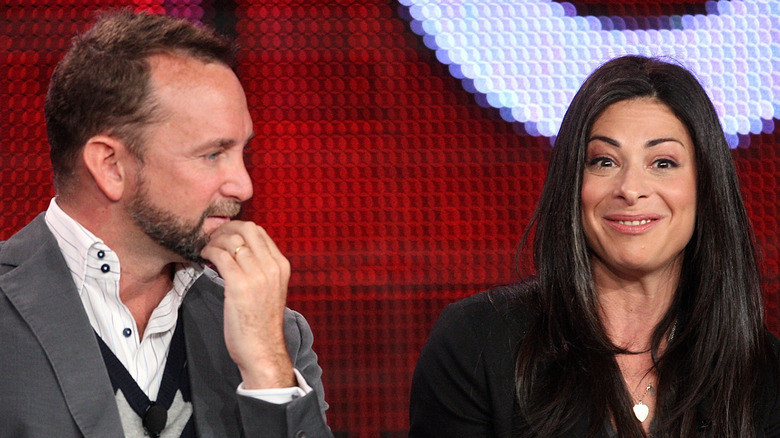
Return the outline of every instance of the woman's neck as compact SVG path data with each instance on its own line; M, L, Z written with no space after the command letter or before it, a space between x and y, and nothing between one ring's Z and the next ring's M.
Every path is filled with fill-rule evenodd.
M615 345L633 352L649 351L653 332L657 325L667 313L673 301L679 281L680 270L677 263L662 271L640 276L627 276L609 269L597 261L593 262L593 277L598 300L600 317L606 333Z
M599 303L600 318L607 335L615 346L628 350L629 354L617 354L615 358L632 401L632 406L628 406L640 420L646 433L650 433L650 425L655 415L656 405L657 376L651 351L653 334L657 326L667 313L672 304L679 282L680 269L675 265L670 269L649 275L634 276L622 275L606 268L603 264L595 262L593 272L594 283ZM664 338L658 347L660 355L667 346Z

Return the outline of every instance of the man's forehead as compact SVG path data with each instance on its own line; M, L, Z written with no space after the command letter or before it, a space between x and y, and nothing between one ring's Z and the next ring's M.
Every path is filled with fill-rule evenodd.
M197 93L204 95L210 95L235 94L234 98L238 98L238 94L245 98L241 85L234 73L228 66L220 62L205 61L199 58L182 54L163 53L150 56L148 60L151 70L150 82L152 93L159 99L170 101L175 101Z
M158 118L148 127L153 131L164 136L181 134L188 138L187 143L195 150L206 150L240 144L245 145L251 135L252 125L246 105L246 96L234 72L226 65L219 62L211 62L183 54L156 54L149 58L151 69L151 91Z
M152 55L147 58L151 69L151 76L153 81L159 84L164 83L179 83L186 82L194 76L199 76L198 73L204 69L208 65L217 63L208 63L198 58L181 53L170 53L166 52Z

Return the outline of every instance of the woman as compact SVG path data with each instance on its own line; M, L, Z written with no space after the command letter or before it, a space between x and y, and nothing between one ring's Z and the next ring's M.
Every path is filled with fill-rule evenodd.
M625 56L602 65L586 80L567 111L555 144L540 201L526 236L532 231L536 276L521 283L468 298L445 308L420 356L412 384L410 436L473 437L611 437L780 437L779 341L765 329L753 235L740 194L736 171L714 108L697 80L682 67L652 58Z

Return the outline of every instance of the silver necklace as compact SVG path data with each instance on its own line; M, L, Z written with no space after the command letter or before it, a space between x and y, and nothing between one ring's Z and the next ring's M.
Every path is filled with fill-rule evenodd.
M644 422L647 418L649 414L649 408L643 401L648 392L651 396L655 396L655 392L654 388L652 384L648 384L645 390L639 399L637 403L633 405L633 411L636 417L640 422Z

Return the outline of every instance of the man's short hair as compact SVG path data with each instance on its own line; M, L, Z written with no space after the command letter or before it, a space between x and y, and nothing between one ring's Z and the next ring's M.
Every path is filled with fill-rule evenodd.
M58 193L71 183L78 158L88 139L99 134L111 135L123 141L134 154L142 160L145 127L158 116L150 85L151 69L149 57L160 54L183 55L209 62L218 62L234 68L236 58L236 46L229 40L210 29L185 20L166 16L120 10L100 13L96 22L88 31L75 37L68 52L57 66L52 76L44 107L54 178L54 186Z

